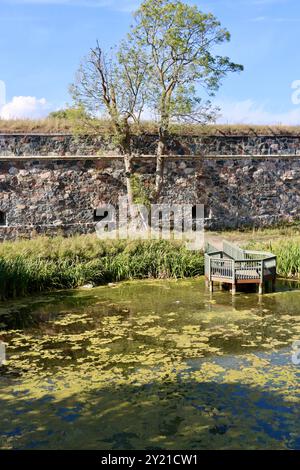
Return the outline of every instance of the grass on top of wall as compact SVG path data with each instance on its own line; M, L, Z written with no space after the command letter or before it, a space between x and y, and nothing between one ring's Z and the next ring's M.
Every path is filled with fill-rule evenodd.
M19 297L38 292L57 289L74 288L90 283L97 285L123 280L151 278L181 278L202 275L204 271L203 253L188 251L183 244L165 241L100 241L93 235L83 235L70 238L57 237L53 238L41 237L36 239L12 242L5 242L0 245L0 296L1 300Z
M208 125L190 124L178 124L174 123L171 127L171 133L178 135L191 135L195 136L208 135L250 135L254 136L259 135L267 135L271 136L278 135L300 135L300 126L280 126L245 125L241 124L231 125L212 124ZM46 133L53 134L65 133L69 134L74 132L77 133L78 123L67 119L55 118L45 118L47 119L33 120L26 119L20 120L0 120L0 133ZM89 128L91 133L107 135L112 133L111 123L108 120L93 120L93 126ZM157 124L154 122L144 121L139 128L132 126L133 133L157 134Z

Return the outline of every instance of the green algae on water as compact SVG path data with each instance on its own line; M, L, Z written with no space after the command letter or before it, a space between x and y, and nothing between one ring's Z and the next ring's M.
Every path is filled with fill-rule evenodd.
M28 313L33 320L24 327L2 330L1 337L8 345L8 369L16 374L0 374L0 448L7 449L65 449L219 449L254 448L299 449L299 403L300 399L299 370L291 361L291 345L299 336L299 291L286 292L260 298L254 294L237 295L235 300L227 292L218 292L212 297L204 289L204 280L189 281L147 281L119 284L117 289L107 288L52 294L47 302L47 296L0 307Z

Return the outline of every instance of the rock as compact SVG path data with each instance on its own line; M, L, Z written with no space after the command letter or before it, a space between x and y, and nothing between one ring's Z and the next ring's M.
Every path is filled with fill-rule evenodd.
M0 226L0 241L21 236L29 238L37 234L55 235L59 233L69 235L95 232L94 209L111 202L116 207L119 196L126 195L126 183L124 179L124 164L122 156L116 154L111 139L102 137L74 137L70 135L0 135L0 152L5 158L0 164L0 212L5 213L7 224ZM206 225L209 229L234 228L247 225L266 226L280 221L299 219L300 213L300 136L294 135L262 136L248 135L234 136L171 136L169 142L169 153L173 155L180 154L178 158L166 158L164 183L158 203L195 205L205 202L207 211L213 215ZM151 192L155 181L156 161L155 156L157 140L155 135L139 135L134 138L133 146L137 155L134 159L134 170L140 176L146 190ZM18 157L25 155L54 155L57 159L38 159L22 160ZM99 155L95 160L82 158L69 160L63 158L68 155ZM195 159L186 159L184 154L194 155ZM153 156L141 158L140 154ZM230 154L243 155L237 158ZM252 157L257 154L266 156ZM270 158L270 153L277 155Z

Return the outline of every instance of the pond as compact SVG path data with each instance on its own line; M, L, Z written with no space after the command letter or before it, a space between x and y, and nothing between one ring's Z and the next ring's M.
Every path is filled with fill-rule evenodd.
M0 304L0 338L7 343L7 366L0 368L0 448L5 449L210 449L300 449L300 367L292 362L292 343L300 338L300 292L295 284L278 283L278 292L261 297L252 293L240 293L234 298L226 291L206 292L203 278L180 281L139 281L92 289L61 292Z

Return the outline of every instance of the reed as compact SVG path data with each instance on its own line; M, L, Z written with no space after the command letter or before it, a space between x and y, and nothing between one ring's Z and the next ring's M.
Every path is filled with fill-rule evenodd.
M159 241L100 241L93 235L86 235L69 238L57 237L53 238L41 237L33 240L6 242L0 245L0 299L14 298L34 293L57 289L74 288L90 283L97 285L124 280L152 278L182 278L202 275L204 270L203 253L188 251L184 245L177 242Z
M273 241L265 242L261 243L251 243L251 248L269 251L273 253L277 256L277 271L280 276L288 278L300 278L300 240L299 235L295 237L287 237Z

